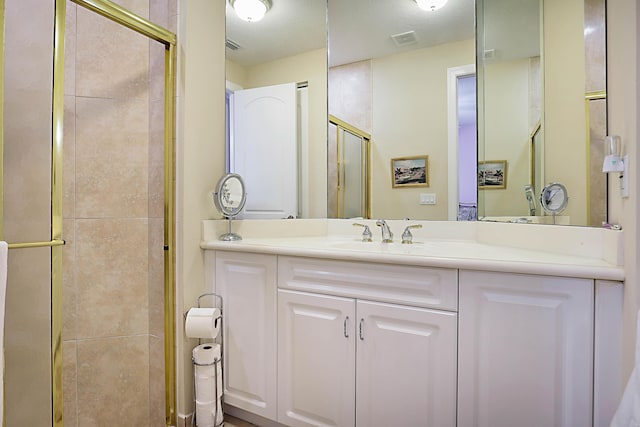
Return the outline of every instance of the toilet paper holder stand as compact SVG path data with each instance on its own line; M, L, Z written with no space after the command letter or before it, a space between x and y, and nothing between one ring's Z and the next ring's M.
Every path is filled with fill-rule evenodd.
M197 299L198 308L201 308L202 298L210 296L214 297L214 308L219 308L220 314L215 320L217 327L217 322L220 322L220 332L219 336L220 354L220 358L216 359L211 363L207 364L198 363L192 356L192 362L194 366L215 366L220 365L221 369L220 370L222 378L222 382L224 388L224 366L223 362L224 348L223 338L224 334L223 325L223 297L217 294L212 292L201 294ZM224 392L221 395L221 403L220 408L216 404L213 418L215 427L220 427L224 425ZM195 407L191 422L191 427L195 426L196 419ZM220 409L222 413L220 424L215 424L218 419L218 411ZM218 382L216 379L215 384L215 392L214 396L218 396ZM194 380L194 404L196 403L195 382ZM184 312L184 320L186 320L187 314L189 312ZM201 344L201 339L198 339L198 344Z
M202 301L201 303L202 298L211 296L214 297L214 307L210 308L218 308L221 314L215 319L214 319L216 328L219 322L222 322L223 305L223 299L221 295L211 292L209 293L205 293L198 296L197 301L197 308L201 308ZM183 314L185 322L188 314L188 311ZM222 323L220 325L222 328Z
M209 308L218 308L220 313L219 316L214 319L214 326L218 328L218 322L220 322L220 330L222 330L223 302L222 296L215 293L206 293L200 295L197 299L197 308L203 308L201 305L201 298L209 296L213 296L215 300L214 307ZM186 323L189 312L189 309L183 313L183 324ZM197 343L201 344L201 339L199 338Z

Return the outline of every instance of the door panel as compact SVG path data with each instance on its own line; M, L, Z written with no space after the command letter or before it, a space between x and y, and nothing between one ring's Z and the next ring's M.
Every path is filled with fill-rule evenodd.
M231 145L230 166L231 171L240 174L245 181L247 197L243 218L252 219L283 218L290 216L298 217L297 187L298 183L297 148L297 103L295 82L286 84L243 90L234 92L233 111L233 129Z
M456 351L457 317L456 313L362 301L358 301L357 310L359 326L357 352L357 426L367 427L404 426L432 426L437 427L456 426Z
M270 419L276 419L276 323L276 257L268 255L217 252L216 257L216 291L222 296L224 303L224 359L225 367L224 384L225 402Z
M278 290L278 422L294 427L303 426L353 426L355 418L354 400L355 390L355 346L354 337L355 303L353 299Z
M513 426L588 426L592 421L593 353L593 280L579 279L460 271L459 373L458 426L508 427Z

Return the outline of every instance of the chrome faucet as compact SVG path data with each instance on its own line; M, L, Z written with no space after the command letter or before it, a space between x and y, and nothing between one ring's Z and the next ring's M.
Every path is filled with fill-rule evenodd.
M393 234L385 220L380 219L376 221L376 225L381 227L382 231L382 243L392 243L393 241Z
M359 223L353 223L353 226L357 226L365 228L364 229L362 235L362 242L372 242L372 234L368 225L363 224Z
M406 227L402 235L402 244L412 244L413 242L413 236L410 230L413 229L417 229L422 228L422 224L416 224L414 225L410 225Z

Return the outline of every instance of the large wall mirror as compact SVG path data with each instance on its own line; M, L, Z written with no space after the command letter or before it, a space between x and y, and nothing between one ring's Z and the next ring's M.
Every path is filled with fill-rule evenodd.
M479 217L491 220L525 220L533 222L601 226L607 215L607 188L606 175L602 173L604 138L606 134L606 77L605 0L477 0L478 41L478 57L479 127L479 170L491 179L479 187ZM567 208L553 219L540 205L540 195L546 185L558 182L566 187L568 196Z
M227 1L228 169L245 177L249 218L320 217L369 217L441 220L486 219L490 220L546 222L545 214L536 202L543 185L558 181L568 188L569 205L557 221L579 225L599 225L606 214L606 177L597 171L598 142L604 134L605 112L604 85L590 85L598 72L604 82L604 0L476 0L449 0L442 8L432 11L421 10L415 0L404 0L391 3L372 0L271 0L265 17L256 23L241 20ZM476 45L475 14L482 42ZM480 102L476 113L476 84ZM523 129L511 132L517 122ZM274 145L265 141L271 133ZM507 98L514 93L523 99Z

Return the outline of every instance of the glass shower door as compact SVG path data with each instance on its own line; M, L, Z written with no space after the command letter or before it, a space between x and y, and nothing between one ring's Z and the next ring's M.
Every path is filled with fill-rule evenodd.
M10 243L5 339L5 425L10 426L175 425L175 370L164 367L174 365L173 343L174 229L173 193L173 125L175 36L149 20L169 20L169 0L148 1L60 0L0 0L4 21L1 96L3 100L1 149L2 163L0 238Z
M51 339L51 292L53 251L60 252L60 247L51 247L52 225L52 175L51 170L52 132L51 128L53 76L52 70L54 18L55 10L54 3L35 0L8 0L0 2L4 15L4 37L2 109L2 202L1 239L10 242L5 319L5 411L5 426L52 426L51 373L52 350Z
M328 168L328 183L330 207L329 217L342 218L370 218L369 169L370 135L336 118L331 115L329 127L329 144L330 158Z
M339 170L341 170L338 188L339 199L338 206L339 218L350 218L365 217L366 203L365 193L366 187L366 167L364 142L362 138L352 133L345 129L341 129L339 140L343 141L340 146L339 161L340 165Z

